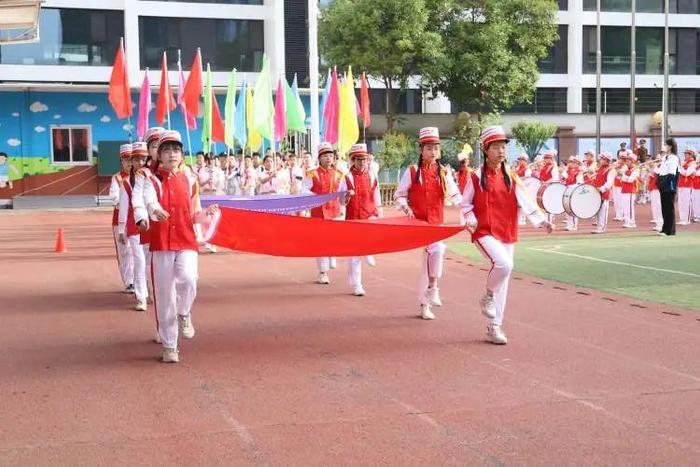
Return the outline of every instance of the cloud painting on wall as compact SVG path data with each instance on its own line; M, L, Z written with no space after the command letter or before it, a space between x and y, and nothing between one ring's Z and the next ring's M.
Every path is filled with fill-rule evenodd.
M20 113L19 115L19 112L14 112L10 115L12 115L12 117L19 117Z
M42 102L36 101L30 105L29 110L33 113L44 112L49 110L48 106Z
M111 119L108 115L104 115L100 118L100 122L104 123L108 123L112 120Z
M52 117L55 119L60 119L61 117L61 115L60 114L56 114Z
M12 138L7 140L7 144L12 147L16 147L20 145L21 143L20 139Z
M36 126L35 128L34 126L34 131L38 133L42 133L46 131L46 128L42 126Z
M134 126L130 124L126 124L122 126L122 129L125 131L129 131L133 130Z
M97 106L86 103L82 103L77 107L77 111L82 113L89 112L93 112L97 110Z

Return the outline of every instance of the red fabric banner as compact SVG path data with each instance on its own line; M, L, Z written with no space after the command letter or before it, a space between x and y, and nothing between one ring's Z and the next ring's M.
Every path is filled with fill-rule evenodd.
M205 242L234 250L275 256L294 257L361 256L402 251L426 246L452 236L464 230L461 226L435 226L424 222L406 218L397 218L363 221L338 221L258 212L227 208L220 208L220 212L209 227Z

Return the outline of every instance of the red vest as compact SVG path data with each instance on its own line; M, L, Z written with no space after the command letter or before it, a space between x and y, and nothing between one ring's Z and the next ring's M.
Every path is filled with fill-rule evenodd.
M461 167L457 173L457 182L460 194L464 192L469 175L471 171L468 167Z
M609 173L612 169L609 165L605 167L600 167L597 171L594 178L592 183L595 187L599 188L605 185L607 181ZM611 196L611 191L610 189L600 194L603 200L610 200Z
M553 164L546 164L540 169L539 176L540 180L543 182L547 182L552 179Z
M194 214L191 210L192 199L198 194L196 183L192 184L189 179L184 173L173 174L159 169L162 179L160 187L154 177L150 176L157 194L159 203L163 209L170 214L167 220L155 222L151 222L151 228L150 251L174 251L191 250L198 251L198 246L193 221Z
M697 169L695 173L692 177L692 186L694 190L700 190L700 174L699 176ZM700 207L698 208L699 210L700 208Z
M337 192L342 175L341 172L332 167L327 169L320 166L309 172L308 176L312 178L312 184L311 191L316 194L325 194ZM322 206L311 209L310 214L312 218L332 219L338 217L341 212L340 200L332 200Z
M577 178L579 173L578 169L571 170L573 169L569 169L568 171L567 169L567 176L565 181L565 185L573 185L577 184Z
M507 188L502 172L487 168L485 172L487 183L487 191L483 190L478 176L474 173L471 178L474 186L474 197L472 203L474 207L474 214L478 222L476 231L472 235L472 242L484 236L492 236L504 243L516 243L518 235L518 206L515 186L515 182L511 179L511 190Z
M515 172L518 177L523 178L525 178L527 169L528 168L527 165L518 165L518 166Z
M118 183L121 184L126 176L127 178L129 173L125 173L121 171L113 175L113 178L116 178ZM112 225L114 227L118 226L118 203L114 208L113 210Z
M409 169L412 182L411 186L408 192L408 203L416 218L427 222L433 224L439 225L443 223L444 200L445 194L439 171L442 170L436 162L432 166L428 167L422 166L420 170L420 183L416 183L417 166L411 165Z
M377 207L375 201L374 194L377 187L377 180L370 177L369 169L363 172L357 172L353 167L350 172L352 177L346 175L346 183L348 190L354 190L355 194L350 199L346 207L346 219L351 220L363 220L377 215Z
M632 194L636 193L637 180L636 182L636 180L632 182L627 182L621 181L621 185L622 191L620 192L627 194ZM634 169L629 168L625 174L625 176L629 176L633 171Z
M685 176L680 174L678 184L679 189L680 188L691 188L693 185L692 179L693 175L689 175ZM694 162L692 161L687 161L682 164L683 170L687 170L689 166Z
M139 235L139 230L135 223L135 219L133 213L132 200L131 202L132 194L132 188L128 177L123 180L122 184L128 197L129 203L126 224L126 234L130 236Z
M647 185L648 191L657 191L658 189L658 182L657 184L658 178L658 174L651 172L648 179L648 183Z

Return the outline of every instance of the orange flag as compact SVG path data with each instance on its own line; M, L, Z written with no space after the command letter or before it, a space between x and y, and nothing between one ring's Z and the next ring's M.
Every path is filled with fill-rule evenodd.
M363 122L363 127L367 128L371 125L370 106L370 102L368 88L368 83L364 71L361 78L361 93L360 104L361 114Z
M131 99L126 62L122 39L114 61L109 84L108 98L118 118L121 119L129 117L133 114L133 105Z
M169 83L166 52L163 52L159 96L157 101L156 112L156 120L161 127L166 119L166 114L176 109L176 103Z
M200 52L198 48L183 92L183 100L185 108L188 114L197 117L199 114L199 100L203 90L202 65Z

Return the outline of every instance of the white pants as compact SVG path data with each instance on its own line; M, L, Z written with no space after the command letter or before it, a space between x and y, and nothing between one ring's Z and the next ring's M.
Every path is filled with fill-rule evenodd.
M609 208L610 200L602 200L601 207L597 215L597 230L602 231L600 232L605 232L607 227L609 212Z
M624 221L624 225L632 226L636 225L634 194L630 193L620 193L619 197Z
M624 218L624 214L622 206L622 201L621 197L622 193L621 190L623 188L614 186L612 190L614 191L612 195L614 207L615 217L616 220L620 220Z
M146 258L143 249L140 244L140 236L138 235L128 236L128 241L133 257L134 292L137 302L145 302L148 296L148 292L146 278L146 273L147 269L146 264Z
M348 260L348 281L352 288L362 286L362 263L363 257L349 257Z
M152 262L151 259L150 244L140 244L141 248L142 248L145 260L146 268L146 281L148 293L147 296L153 298L153 287L151 269Z
M578 226L578 218L574 216L566 215L566 220L567 224L566 225L568 229L577 230Z
M691 215L691 202L692 188L686 187L682 187L678 189L678 202L679 218L679 222L683 223L687 223L692 220Z
M692 213L693 219L695 219L700 220L700 189L693 189L692 194Z
M184 250L180 251L152 251L152 271L154 291L154 303L158 330L163 346L167 348L177 349L178 337L178 315L186 316L191 313L191 308L196 296L198 273L198 252L191 250Z
M661 207L661 203L660 192L657 190L650 191L650 196L652 216L652 220L656 225L659 229L662 226L663 222Z
M429 303L426 296L426 292L431 279L438 279L442 277L444 264L444 256L446 248L445 243L441 241L429 245L424 249L423 254L422 268L419 286L419 301L421 305L428 305Z
M487 278L486 290L493 292L496 306L496 317L490 320L491 324L500 326L503 321L507 297L508 286L511 273L513 268L514 248L514 244L506 244L491 236L487 236L477 239L475 244L482 254L490 261L492 266Z
M116 251L117 261L121 279L125 288L130 285L133 285L134 280L133 263L133 257L131 251L129 241L123 244L119 242L118 227L113 225L113 233Z

